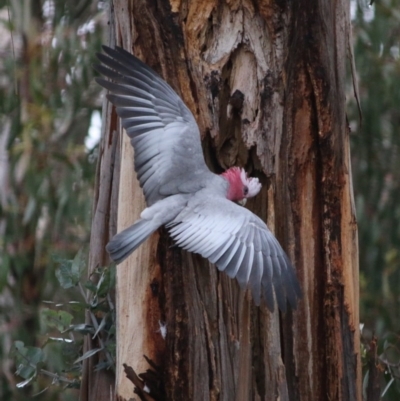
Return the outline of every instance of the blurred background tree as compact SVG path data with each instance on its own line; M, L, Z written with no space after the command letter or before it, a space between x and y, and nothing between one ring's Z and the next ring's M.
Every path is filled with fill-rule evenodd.
M0 0L0 317L0 400L24 400L47 386L50 381L40 379L28 388L16 389L15 363L8 356L14 340L21 340L27 345L41 346L45 340L45 328L40 325L39 313L45 306L43 300L63 301L65 296L73 298L74 294L61 295L54 273L57 257L71 259L83 245L88 243L97 149L95 137L99 130L101 102L100 89L93 81L94 54L105 40L108 1ZM351 0L355 59L358 76L363 119L360 123L354 97L349 86L349 122L352 132L352 162L360 244L361 320L365 325L362 335L369 341L375 334L380 339L378 353L391 364L391 374L386 374L386 383L392 382L383 399L398 400L400 391L394 375L399 374L400 298L400 156L400 0L379 0L371 4L366 0ZM50 347L46 367L60 373L65 368L65 349ZM48 391L38 396L37 400L76 399L78 393Z
M353 174L359 227L361 280L362 286L362 321L380 337L388 330L400 331L400 299L399 295L400 283L400 202L400 147L400 0L384 0L375 2L371 7L364 4L354 9L354 22L355 56L359 78L360 94L363 118L361 126L354 107L349 108L349 118L352 131L353 159Z
M96 135L100 130L101 121L100 112L101 107L100 88L94 83L92 64L104 38L107 3L100 1L0 0L0 240L0 400L25 400L48 385L52 380L38 380L31 388L17 389L15 384L22 380L13 374L17 368L8 357L13 341L20 340L30 346L41 346L45 340L45 327L40 326L39 311L45 307L44 300L63 301L63 294L56 293L59 288L54 272L57 258L71 259L83 245L88 243L96 161ZM60 372L65 368L65 356L56 350L68 351L65 347L50 346L46 348L48 354L46 365L49 370ZM37 399L57 399L57 392L49 391L40 395ZM77 394L70 394L70 399L77 399ZM71 300L76 295L70 293Z
M359 80L360 100L362 111L362 124L359 119L353 96L349 95L349 121L352 133L352 161L356 208L359 228L360 258L360 282L361 288L360 321L364 323L363 336L366 342L370 341L373 335L378 337L378 355L389 363L385 368L387 382L394 378L383 400L396 400L400 399L400 268L400 165L400 0L378 0L374 2L369 0L352 0L351 5L353 25L354 52ZM381 383L382 391L386 384Z

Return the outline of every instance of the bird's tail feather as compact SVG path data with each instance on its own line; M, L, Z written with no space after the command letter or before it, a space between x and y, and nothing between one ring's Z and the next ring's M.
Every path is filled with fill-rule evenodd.
M111 241L107 244L106 249L112 260L118 264L124 260L146 240L152 233L158 229L159 225L152 220L140 219L131 226L114 236Z

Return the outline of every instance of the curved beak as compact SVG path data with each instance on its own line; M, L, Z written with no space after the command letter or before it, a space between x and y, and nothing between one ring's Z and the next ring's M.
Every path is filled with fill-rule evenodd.
M242 205L240 206L245 206L247 201L247 198L243 198L242 200L238 201L238 204Z

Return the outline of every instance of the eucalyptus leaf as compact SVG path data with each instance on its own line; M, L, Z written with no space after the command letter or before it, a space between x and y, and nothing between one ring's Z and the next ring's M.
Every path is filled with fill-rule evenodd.
M105 361L102 361L95 365L94 370L95 371L99 371L103 369L107 369L110 368L110 364L107 360L103 360Z
M93 293L95 293L97 289L97 286L91 281L89 280L84 284L85 288L86 288Z
M30 197L27 205L25 211L22 223L25 225L31 220L34 213L36 209L36 204L37 206L36 200L34 197Z
M104 268L100 279L97 285L97 293L99 297L105 297L109 292L109 291L115 287L116 271L115 266L110 267Z
M71 324L73 317L70 313L60 310L55 311L47 308L41 311L41 316L44 323L49 327L53 327L60 331L60 332L64 332Z
M75 361L74 363L78 363L88 358L89 358L94 355L103 350L103 348L95 348L88 351Z
M108 315L107 313L102 319L95 333L92 338L93 339L95 339L99 332L105 327Z
M78 284L82 274L85 268L85 263L83 251L81 248L73 260L63 260L59 266L56 271L56 276L61 286L66 289L74 287Z
M23 342L19 341L15 341L13 347L11 351L11 355L15 358L17 366L16 374L26 380L20 384L21 386L29 383L36 374L42 363L46 359L42 349L40 348L29 346L25 346Z
M71 310L77 312L81 311L87 308L87 305L84 303L76 301L71 301L67 303L69 305Z
M68 339L60 337L49 337L48 339L49 341L65 343L74 343L74 340L70 339Z
M68 329L65 331L72 331L79 332L83 334L93 334L95 331L93 326L88 324L77 324L75 325L70 325Z
M36 368L33 366L28 365L24 364L21 363L18 367L15 373L19 376L23 378L28 380L34 376L36 372Z
M32 376L25 380L16 384L17 389L18 388L22 388L28 385L36 376L37 375L32 375Z

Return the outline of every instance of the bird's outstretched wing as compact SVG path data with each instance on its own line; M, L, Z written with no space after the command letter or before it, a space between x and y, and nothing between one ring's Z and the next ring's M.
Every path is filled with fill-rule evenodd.
M179 246L189 251L200 254L211 262L216 264L219 270L224 271L232 278L236 277L242 287L250 286L255 303L259 306L261 294L271 312L274 308L274 292L279 308L285 312L288 300L292 308L296 307L297 300L302 294L293 268L287 256L274 236L263 221L247 209L221 197L214 198L207 196L195 196L188 204L186 208L169 225L169 232Z
M194 192L201 188L203 183L211 174L205 163L200 140L199 130L193 115L176 93L164 80L145 64L131 54L119 47L112 49L103 45L104 54L96 54L102 64L94 66L96 70L112 81L99 78L95 79L99 84L110 91L107 97L115 106L118 114L135 150L135 168L140 184L143 189L147 204L150 205L166 196L178 193Z

